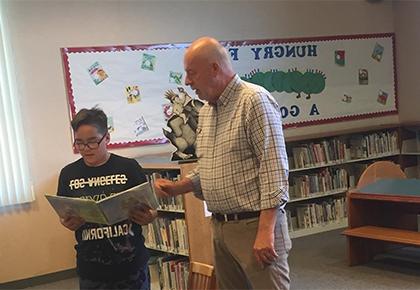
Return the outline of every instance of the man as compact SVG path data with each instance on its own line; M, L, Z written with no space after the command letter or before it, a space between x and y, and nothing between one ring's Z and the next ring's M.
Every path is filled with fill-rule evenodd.
M175 195L192 191L207 202L208 209L213 213L214 255L216 274L220 289L289 289L290 282L287 258L291 246L284 207L288 199L288 165L282 128L280 109L273 97L263 88L243 81L234 72L227 52L219 42L212 38L206 37L194 41L185 53L184 64L186 75L185 83L195 91L199 98L208 102L200 111L197 132L197 148L198 168L181 181L173 182L161 179L156 181L155 186L159 195Z
M60 219L61 223L71 231L75 231L77 256L77 269L80 280L80 289L150 289L150 284L147 263L149 256L144 244L144 239L141 233L141 225L151 222L156 217L156 212L142 207L135 207L130 213L130 219L111 226L91 223L87 223L80 217L70 214ZM142 169L134 159L125 158L108 152L107 148L110 138L107 128L107 117L101 109L81 109L71 122L75 137L74 146L80 153L82 158L64 167L60 174L57 195L90 199L97 201L117 192L125 190L147 181Z

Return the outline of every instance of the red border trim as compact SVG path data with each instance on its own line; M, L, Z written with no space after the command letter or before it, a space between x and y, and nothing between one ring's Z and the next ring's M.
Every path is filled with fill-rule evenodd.
M153 139L141 141L117 143L109 143L106 147L112 149L117 148L136 147L136 146L151 145L164 144L170 142L166 139L162 138L155 138L157 139Z
M175 43L171 44L158 44L136 45L122 45L108 46L86 47L77 47L61 48L62 51L67 54L70 53L77 53L96 52L100 52L123 51L127 51L150 50L155 50L178 49L182 49L188 47L190 43Z
M69 62L67 53L66 48L60 48L62 59L64 73L65 77L66 93L68 98L69 106L71 116L72 118L76 114L75 107L73 92L71 81L71 75L69 67Z
M247 45L262 45L282 43L295 43L313 41L329 41L338 40L361 39L365 39L385 37L394 37L396 33L378 33L374 34L362 34L346 35L324 36L305 37L297 38L268 39L256 40L231 41L219 41L224 45L236 46Z
M398 96L397 91L398 85L397 81L395 33L378 33L374 34L363 34L345 35L323 36L275 39L245 40L220 41L222 45L227 46L262 45L285 43L296 43L312 41L332 41L339 40L360 39L383 38L392 37L393 57L394 86L395 104L395 110L374 113L358 114L333 118L329 118L311 121L295 122L291 122L284 124L284 129L296 128L315 125L363 119L393 115L398 114ZM71 76L69 68L68 55L70 53L102 52L119 51L130 51L158 49L158 50L171 49L182 49L188 47L190 43L175 43L171 44L162 44L130 45L102 46L94 47L80 47L60 48L61 52L65 77L66 91L69 103L71 116L74 117L76 111L71 80ZM160 138L134 142L110 143L107 148L119 148L140 146L144 145L161 144L167 143L167 139Z

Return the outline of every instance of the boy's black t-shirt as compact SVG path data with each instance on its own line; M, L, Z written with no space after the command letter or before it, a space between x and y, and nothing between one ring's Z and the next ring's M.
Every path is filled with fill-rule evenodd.
M141 233L141 226L128 220L110 226L91 223L87 223L80 227L75 233L77 244L75 248L77 252L77 266L79 277L86 279L104 281L125 279L142 268L146 267L149 256L148 252L144 245L144 239ZM57 195L91 199L98 201L110 195L130 188L147 181L141 167L135 160L111 154L109 160L103 165L96 167L87 166L82 158L64 167L60 174Z

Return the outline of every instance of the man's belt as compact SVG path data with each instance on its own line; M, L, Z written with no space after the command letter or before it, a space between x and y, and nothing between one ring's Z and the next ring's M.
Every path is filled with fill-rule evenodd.
M212 216L217 220L223 222L238 220L249 219L259 217L260 213L260 211L253 211L251 212L243 212L231 214L225 214L213 213Z

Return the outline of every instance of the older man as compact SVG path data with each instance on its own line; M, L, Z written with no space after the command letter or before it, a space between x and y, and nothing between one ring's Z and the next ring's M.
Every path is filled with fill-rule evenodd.
M290 282L287 258L291 246L284 207L288 199L288 165L282 128L280 108L270 93L263 88L243 81L234 73L227 50L216 40L207 36L194 41L185 53L184 66L186 73L185 83L194 90L200 99L208 101L200 111L197 133L197 144L198 168L181 181L173 182L161 179L156 181L155 185L159 195L175 195L192 191L207 202L208 209L213 213L214 255L216 274L220 289L289 289Z

